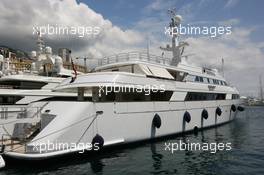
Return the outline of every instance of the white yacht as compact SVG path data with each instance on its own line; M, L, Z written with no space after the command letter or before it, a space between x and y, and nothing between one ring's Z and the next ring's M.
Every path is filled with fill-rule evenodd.
M21 114L24 114L26 107L31 106L30 102L36 101L50 97L54 97L58 96L61 98L69 98L76 95L75 94L67 93L52 92L50 91L66 78L75 76L74 71L69 69L64 68L64 64L65 64L60 56L52 54L52 48L44 46L44 42L38 34L38 41L37 39L38 48L38 52L32 51L31 61L19 61L16 59L11 59L11 56L4 58L4 56L0 54L0 135L9 135L14 129L16 121L22 123L25 117L21 117ZM44 103L39 106L34 106L35 110L36 111L44 105ZM75 71L79 74L82 72ZM75 65L69 65L72 66L77 66Z
M38 51L32 51L31 56L32 61L28 62L22 62L15 59L12 63L10 56L6 58L2 55L0 55L0 105L12 105L16 104L20 105L24 104L28 104L33 101L38 99L42 97L41 93L40 93L40 97L36 96L37 93L32 93L32 90L37 92L42 92L34 90L41 90L45 91L53 89L56 86L65 78L74 76L73 70L65 69L63 65L63 61L61 57L57 55L52 55L52 47L45 47L44 41L40 35L38 35L37 42L38 47Z
M110 146L124 144L166 136L190 131L194 131L223 124L232 121L236 116L237 112L243 110L240 100L238 90L234 87L230 86L217 70L189 65L181 55L182 50L186 43L178 42L178 35L173 35L171 46L164 49L172 52L173 58L166 58L152 55L148 53L135 52L120 54L104 58L99 60L99 66L91 73L79 75L74 79L70 78L66 79L53 89L53 93L75 93L77 98L67 99L61 99L53 97L31 103L36 105L45 101L45 105L36 112L31 112L31 107L27 108L26 115L34 122L22 123L16 123L16 127L10 137L2 138L2 155L6 158L29 160L40 160L84 150L96 150ZM182 18L177 15L173 25L179 25L178 21ZM91 93L92 97L86 97L87 93Z

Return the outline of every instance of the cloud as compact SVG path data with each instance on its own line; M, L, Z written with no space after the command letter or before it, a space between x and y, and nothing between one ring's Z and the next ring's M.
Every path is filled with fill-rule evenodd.
M141 34L133 30L123 30L117 26L113 25L109 20L105 19L102 15L95 12L83 3L78 3L74 0L49 0L45 1L25 0L26 1L15 0L11 1L7 0L2 0L0 6L1 13L0 14L0 31L1 44L3 44L29 51L35 49L35 38L32 34L34 26L47 26L48 24L52 26L65 26L70 27L72 26L76 27L80 26L95 27L100 27L100 34L92 36L85 36L81 38L76 35L44 35L44 39L46 40L47 44L52 46L56 50L60 47L67 47L73 50L73 54L80 56L91 54L95 57L100 57L104 55L111 54L132 48L141 43L142 39Z
M236 18L233 18L223 21L218 22L219 25L227 26L231 26L238 25L240 22L240 20Z
M192 45L186 49L186 52L195 53L196 55L190 58L191 62L201 65L213 65L211 66L221 68L221 59L224 58L225 62L225 77L234 85L240 90L242 94L251 95L257 95L258 89L258 76L263 74L264 66L264 54L262 50L263 46L263 42L259 43L253 42L250 38L251 34L255 31L254 28L234 28L232 35L225 35L219 38L215 39L210 38L206 37L194 38L188 38L188 42Z
M162 0L156 0L154 1L145 7L144 10L148 12L159 11L161 11L165 9L167 10L173 6L176 3L170 0L166 1L166 3Z
M204 0L199 2L195 1L187 3L177 3L179 4L176 12L183 16L183 23L187 24L203 26L232 26L232 35L225 35L221 37L213 38L206 36L192 37L194 36L183 36L180 38L185 38L191 45L185 49L185 54L194 53L195 55L189 57L189 62L198 65L221 68L221 59L224 58L225 62L225 77L232 85L236 86L241 93L245 95L253 95L258 96L258 79L259 75L264 74L264 42L257 42L252 40L252 36L257 32L259 26L245 26L239 18L232 18L224 20L208 21L205 18L204 21L197 20L197 15L206 10L212 5L213 7L212 1ZM166 38L164 35L164 27L167 26L166 21L169 22L169 17L165 15L166 13L167 7L163 5L159 6L161 2L160 0L156 0L151 4L146 7L153 12L156 16L159 12L158 18L148 17L142 19L138 24L137 29L141 27L145 29L150 33L154 33L156 37L149 37L155 41L152 44L152 51L158 54L162 53L157 49L162 45L164 46L169 43L171 38ZM236 0L229 0L222 6L225 8L234 8L239 2ZM165 55L170 57L170 54ZM149 13L148 16L152 16Z
M171 38L164 36L164 28L170 22L166 10L174 6L176 1L170 0L166 1L156 0L144 8L144 11L149 10L141 20L135 22L133 29L123 30L119 27L114 25L100 14L96 13L85 4L81 3L77 4L75 0L53 0L43 1L27 0L23 1L17 0L2 0L0 6L0 34L1 44L4 44L28 51L35 49L35 36L32 35L32 28L37 25L58 24L68 26L98 26L102 29L99 36L80 38L76 36L44 36L47 43L52 46L55 50L60 47L67 47L73 50L73 54L77 56L84 56L91 55L96 58L104 55L108 55L131 50L146 49L147 45L147 35L150 41L150 51L155 54L161 55L162 51L158 48L170 42ZM196 55L189 57L190 62L197 64L215 66L219 68L221 63L221 59L225 58L225 72L226 78L244 94L249 95L257 95L258 89L258 75L263 74L264 66L264 42L255 42L250 38L256 31L257 26L251 27L243 27L239 18L232 18L224 21L215 21L214 24L232 26L232 34L216 38L204 37L193 37L189 36L185 37L191 45L185 49L185 54L192 53ZM177 10L183 16L184 22L192 24L193 21L210 27L211 22L194 20L197 13L206 9L211 1L204 0L198 2L194 1L184 4ZM227 1L226 7L234 7L237 2ZM171 56L168 53L164 56Z
M231 8L235 6L239 3L239 0L228 0L225 5L224 8Z

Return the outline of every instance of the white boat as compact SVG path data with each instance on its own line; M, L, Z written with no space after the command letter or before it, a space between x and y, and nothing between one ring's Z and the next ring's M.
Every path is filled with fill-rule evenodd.
M28 92L38 90L50 90L57 86L63 79L74 76L73 70L65 69L63 65L63 61L61 57L57 55L52 55L52 47L45 47L44 41L40 35L38 35L37 42L38 47L38 51L32 51L31 56L32 62L22 62L15 60L17 62L12 62L10 56L6 58L2 55L0 55L0 105L28 104L35 100L34 96L28 93L28 97L25 92ZM82 72L78 72L79 75Z
M40 160L86 150L97 150L105 147L136 142L191 131L197 131L208 127L212 127L232 121L236 116L237 112L243 110L237 89L229 85L217 70L189 65L183 60L180 53L184 45L176 44L177 36L172 37L172 47L165 48L173 53L172 59L152 55L148 53L134 52L107 57L99 60L99 65L94 72L83 75L78 75L74 80L70 78L66 79L53 89L53 93L75 93L77 98L67 100L54 98L33 102L32 105L45 102L45 106L33 114L28 107L28 118L35 118L34 122L28 123L17 123L17 128L23 128L26 124L28 129L20 129L20 133L14 137L3 139L3 143L7 142L12 144L2 144L2 154L8 158L28 160ZM92 97L84 97L90 93Z
M4 56L0 54L0 135L10 135L13 131L15 127L15 122L22 122L26 116L24 115L26 107L31 106L30 102L38 101L46 98L58 96L68 98L75 95L70 93L59 93L51 92L51 90L62 82L65 78L70 77L74 77L74 71L64 68L62 59L60 56L52 54L52 49L49 47L44 47L44 43L41 37L38 34L38 41L37 39L38 48L38 52L32 50L32 57L31 55L32 62L28 63L15 60L17 62L12 62L10 57L4 58ZM45 103L39 104L39 106L34 106L35 113L38 109L42 108ZM76 72L79 74L82 72ZM47 69L50 67L50 70Z

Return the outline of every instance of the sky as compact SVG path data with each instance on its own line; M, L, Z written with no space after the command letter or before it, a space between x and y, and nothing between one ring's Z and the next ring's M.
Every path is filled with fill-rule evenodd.
M238 88L242 95L253 95L258 96L259 88L259 76L262 75L262 80L264 83L264 36L262 33L264 26L263 13L264 1L260 0L197 0L193 1L189 0L45 0L41 1L33 0L1 0L0 7L0 45L5 45L29 52L36 49L35 42L36 36L33 32L33 27L40 26L54 25L71 26L96 26L101 29L98 35L79 37L75 35L42 35L47 45L52 47L55 53L59 47L66 47L71 49L74 56L79 57L86 56L97 58L122 52L141 50L146 50L148 37L150 46L150 52L161 56L160 46L164 46L170 42L170 37L164 34L164 29L170 21L170 17L166 10L175 8L177 13L183 17L182 25L212 26L227 25L232 27L232 33L229 35L222 35L217 37L189 35L180 37L190 44L185 50L185 54L194 54L187 59L193 64L204 65L220 68L222 57L225 61L225 77L230 83Z

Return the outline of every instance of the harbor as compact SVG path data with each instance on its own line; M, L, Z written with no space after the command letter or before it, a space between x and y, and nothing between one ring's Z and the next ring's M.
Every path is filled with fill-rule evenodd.
M215 174L263 174L262 164L263 162L263 147L262 145L264 140L263 135L263 107L248 107L245 113L242 114L232 123L202 132L197 135L190 134L183 136L168 138L151 143L146 142L128 147L119 148L97 156L88 157L82 155L82 159L68 158L58 163L39 164L33 167L26 167L23 165L18 166L14 165L0 173L13 175L22 173L33 174L44 174L48 173L55 174L66 174L70 173L81 174L140 174L144 171L144 174ZM223 141L232 143L232 150L227 153L219 151L214 154L209 152L185 151L176 151L173 155L170 151L165 151L165 142L175 143L181 140L197 143L208 142L221 142Z
M13 7L8 1L4 0L0 8L9 11L0 16L0 20L4 25L0 26L0 174L66 174L70 173L87 174L260 174L264 172L262 167L263 115L263 44L260 37L256 38L260 31L256 26L256 21L252 20L253 26L245 23L245 17L241 14L236 18L231 18L226 11L234 15L236 10L240 11L246 6L258 12L257 1L249 6L244 2L234 2L230 0L218 4L221 8L216 11L210 11L217 5L210 2L164 2L160 0L129 3L89 2L85 0L46 0L41 4L28 1L25 6L20 3ZM9 9L28 7L29 14L19 15L18 11ZM7 23L12 20L27 18L31 19L24 23ZM132 9L140 9L139 13L132 16L127 13ZM54 18L47 18L39 13L54 15ZM127 12L111 10L123 7ZM187 12L189 8L194 10L191 15ZM2 30L11 25L10 30ZM113 7L105 9L106 5ZM211 7L204 10L207 5ZM121 20L122 15L126 20ZM80 16L88 19L83 20Z

